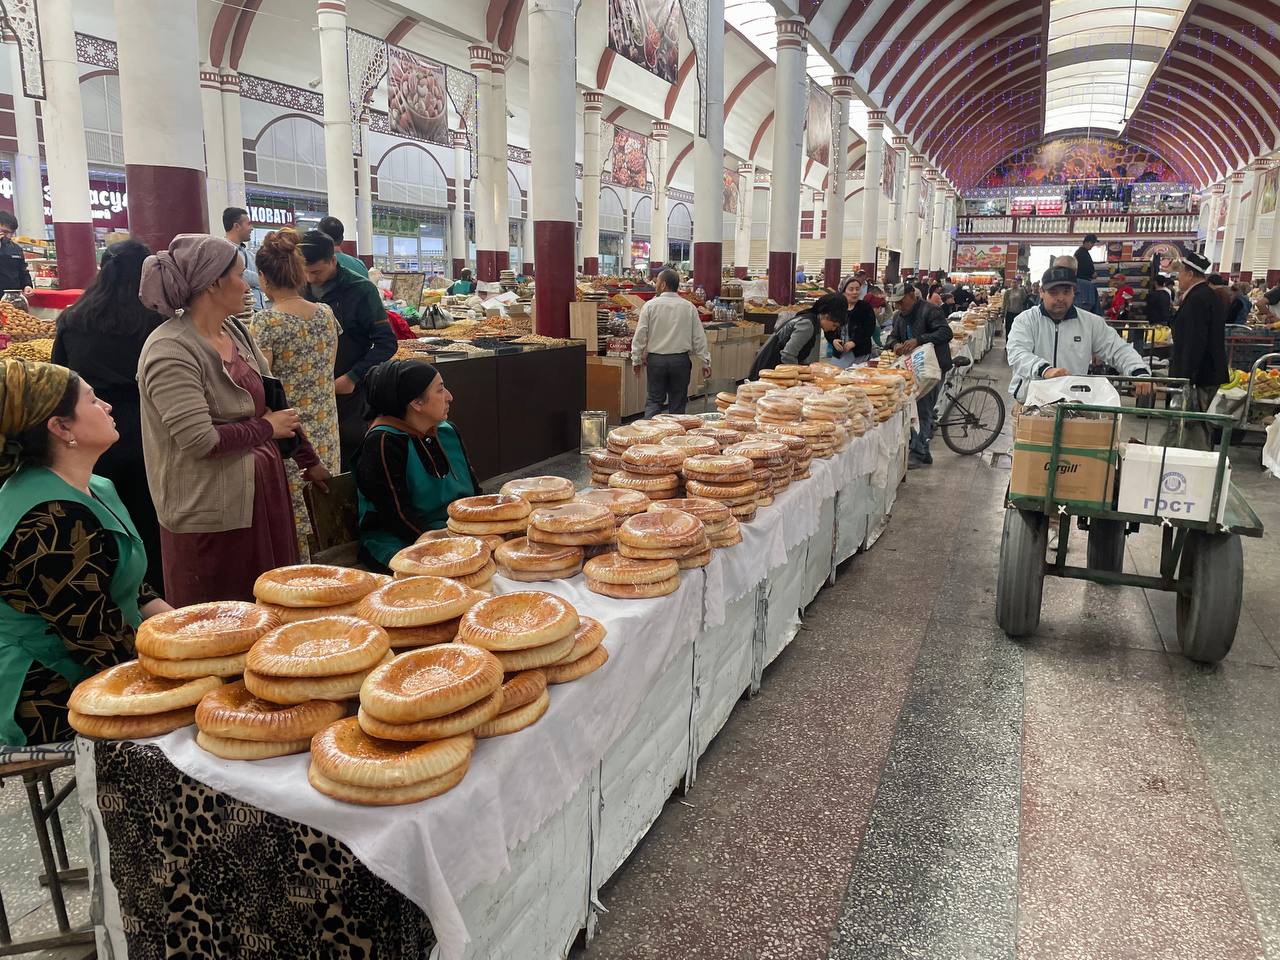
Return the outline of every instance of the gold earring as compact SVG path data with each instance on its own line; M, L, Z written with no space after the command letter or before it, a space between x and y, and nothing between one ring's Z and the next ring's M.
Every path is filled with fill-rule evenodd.
M66 441L67 447L73 447L77 445L76 439L74 437Z

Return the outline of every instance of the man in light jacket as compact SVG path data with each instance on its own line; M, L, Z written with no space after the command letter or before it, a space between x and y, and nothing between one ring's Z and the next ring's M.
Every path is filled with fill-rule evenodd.
M635 372L646 369L647 391L645 417L649 418L662 411L665 404L668 413L685 413L694 355L701 360L704 379L711 376L711 361L708 343L695 305L678 294L680 279L676 270L668 268L660 272L656 286L658 295L646 303L641 310L632 343L632 361Z
M1087 375L1093 356L1097 357L1126 376L1148 377L1150 372L1136 350L1108 325L1103 317L1075 307L1076 274L1067 267L1054 266L1044 273L1041 283L1042 303L1023 312L1016 317L1007 341L1007 356L1013 375L1008 391L1018 401L1025 400L1028 385L1032 380ZM1151 386L1145 383L1137 388L1138 395L1150 394Z

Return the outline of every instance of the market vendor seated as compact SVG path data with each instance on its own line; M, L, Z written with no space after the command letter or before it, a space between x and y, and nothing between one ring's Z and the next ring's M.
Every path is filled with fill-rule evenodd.
M756 379L761 370L774 368L779 364L810 364L816 357L816 349L820 336L825 333L835 334L847 321L847 300L843 293L831 293L822 296L811 307L779 325L759 351L750 369L749 378Z
M93 475L94 464L119 438L109 405L97 398L91 386L65 366L6 359L0 365L0 478L0 675L0 747L65 741L73 735L67 719L67 700L76 682L113 665L134 658L134 633L143 618L171 609L143 582L148 562L142 541L111 480Z
M452 397L435 367L421 360L392 360L375 367L367 376L369 415L374 419L357 455L354 471L358 493L360 543L359 560L372 569L385 572L392 556L426 532L446 526L448 505L457 499L478 494L481 490L459 434L448 418Z

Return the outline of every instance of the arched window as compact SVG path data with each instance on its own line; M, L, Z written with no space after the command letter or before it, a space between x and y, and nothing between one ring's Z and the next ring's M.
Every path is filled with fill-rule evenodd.
M650 196L642 196L634 207L633 236L640 237L649 237L651 233L651 221L653 202Z
M508 187L508 215L511 220L523 220L522 199L522 194L520 186L513 173L508 169L507 183Z
M326 188L324 137L321 124L307 117L287 116L270 123L263 131L256 144L257 174L260 183L324 192Z
M621 234L623 230L623 208L617 192L611 188L607 187L601 189L599 207L600 231Z
M690 212L686 204L678 203L670 211L668 222L668 236L670 240L681 240L690 241L692 237L692 221Z
M80 85L86 138L87 158L91 163L124 165L123 134L119 79L117 75L103 75L89 78Z
M427 151L415 145L402 145L393 148L384 155L378 167L378 198L384 202L409 204L415 206L448 209L448 188L446 179L439 165Z

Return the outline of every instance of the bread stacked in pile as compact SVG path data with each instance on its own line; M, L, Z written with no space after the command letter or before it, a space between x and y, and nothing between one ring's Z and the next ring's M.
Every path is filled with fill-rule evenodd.
M487 592L491 589L491 581L497 569L489 545L481 538L462 534L443 538L435 537L423 539L395 554L388 564L397 579L419 576L447 577L470 588Z
M660 507L625 518L617 530L617 552L606 553L588 560L583 570L589 590L602 595L622 599L645 599L669 595L679 588L679 570L705 566L711 560L711 544L703 521L690 513L676 509ZM729 528L718 525L715 530L723 537ZM717 521L725 519L717 514Z
M488 538L501 538L523 535L532 506L526 498L509 493L462 498L449 504L446 532L450 534Z
M746 440L725 449L725 455L745 457L753 463L752 478L758 486L755 501L756 507L770 506L775 496L789 485L792 472L792 457L786 444L773 438Z
M196 706L205 695L223 685L217 676L186 680L155 677L142 668L137 661L129 661L109 668L79 683L68 699L70 725L82 735L104 739L132 739L163 735L193 722Z
M582 548L611 547L614 541L616 526L614 513L608 506L571 500L554 506L540 507L534 510L530 516L526 537L529 542L557 546L574 546Z
M750 458L729 453L712 455L698 455L687 458L682 468L687 496L714 500L729 508L732 517L742 522L750 522L755 518L757 497L761 487L754 478L754 464Z
M526 582L548 581L573 577L581 573L584 560L584 549L580 547L534 542L525 537L518 537L507 541L499 547L495 555L499 573L508 579Z
M502 486L500 493L520 497L525 500L533 507L547 507L571 501L575 493L574 483L566 478L555 476L539 476L509 481Z

